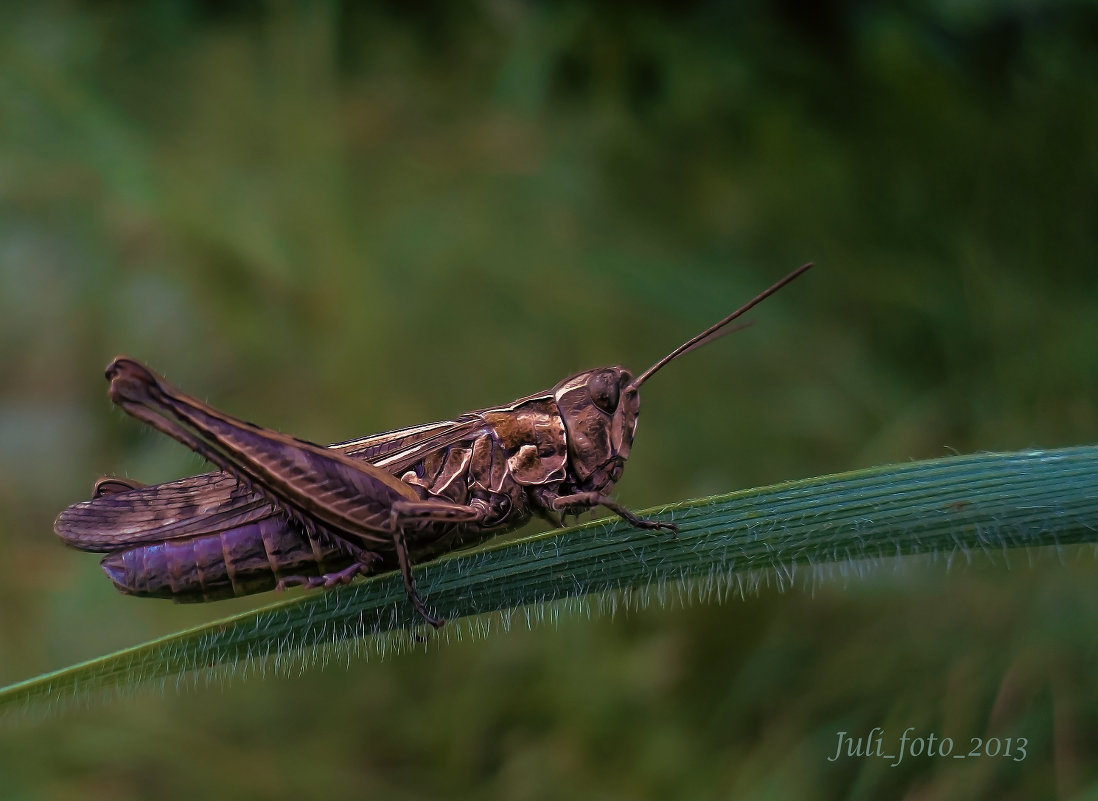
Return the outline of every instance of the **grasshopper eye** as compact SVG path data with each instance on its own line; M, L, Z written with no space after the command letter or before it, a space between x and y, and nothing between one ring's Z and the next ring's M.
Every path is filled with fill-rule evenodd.
M613 413L618 406L620 389L615 371L606 370L594 374L589 378L587 386L590 397L598 408L608 413Z

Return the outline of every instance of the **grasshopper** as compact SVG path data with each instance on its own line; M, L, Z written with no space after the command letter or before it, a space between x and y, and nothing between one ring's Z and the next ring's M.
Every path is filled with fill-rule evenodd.
M66 508L55 521L56 534L75 549L107 553L100 564L118 589L125 594L171 598L179 602L215 600L297 585L330 588L359 576L400 569L407 596L419 614L436 629L445 622L431 613L415 589L411 566L516 528L536 514L561 527L564 516L603 506L638 528L677 531L675 524L641 518L609 498L630 453L638 418L640 387L669 362L729 331L728 324L811 268L807 263L711 327L684 343L636 377L620 366L586 370L565 379L551 389L449 420L405 428L325 447L238 420L182 392L133 359L117 356L106 369L110 399L126 412L200 454L220 470L149 487L120 477L99 479L91 499Z

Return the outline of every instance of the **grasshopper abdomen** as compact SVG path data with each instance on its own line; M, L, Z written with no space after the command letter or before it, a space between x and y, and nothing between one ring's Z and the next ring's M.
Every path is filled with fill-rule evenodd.
M271 517L221 532L142 545L110 553L101 560L102 567L120 592L137 596L171 599L182 603L220 600L271 590L287 579L318 577L342 571L355 561L345 548L299 530L281 516Z

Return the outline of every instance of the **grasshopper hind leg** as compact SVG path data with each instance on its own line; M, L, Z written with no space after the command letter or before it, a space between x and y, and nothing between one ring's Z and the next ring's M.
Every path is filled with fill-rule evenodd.
M312 535L322 539L333 540L339 544L345 552L355 560L350 565L340 570L315 576L294 575L282 577L276 585L276 591L281 591L294 586L303 586L309 589L323 588L327 590L343 584L348 584L359 575L367 576L375 572L375 565L383 561L383 557L379 554L372 552L343 540L335 539L314 527Z
M276 591L283 591L290 587L303 586L309 589L323 588L330 589L343 584L348 584L359 575L367 576L372 572L372 563L354 562L349 566L336 572L323 574L319 576L307 576L299 575L287 576L279 580L276 586Z

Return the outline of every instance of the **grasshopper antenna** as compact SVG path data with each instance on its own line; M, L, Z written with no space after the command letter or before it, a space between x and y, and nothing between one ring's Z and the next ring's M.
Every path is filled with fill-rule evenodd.
M717 338L718 334L731 333L731 331L722 332L721 329L788 284L813 267L813 263L808 263L795 270L756 296L747 303L704 331L684 343L654 364L631 382L628 388L634 391L659 370L678 357ZM739 326L736 330L746 326Z

